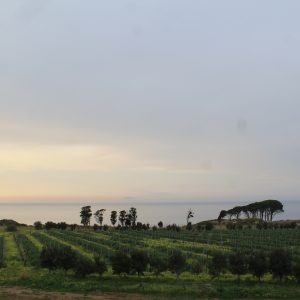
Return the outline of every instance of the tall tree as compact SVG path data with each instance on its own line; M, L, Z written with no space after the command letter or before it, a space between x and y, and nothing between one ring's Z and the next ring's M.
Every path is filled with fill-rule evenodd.
M126 212L127 211L124 210L120 211L119 215L119 219L118 217L120 223L123 228L124 226L124 225L126 218Z
M83 224L85 226L90 225L90 219L92 215L91 206L85 206L81 208L80 216L81 218L81 224Z
M136 208L132 207L131 207L129 211L129 213L131 221L131 226L134 227L135 227L137 218L137 212Z
M225 210L221 210L221 211L218 217L218 222L221 223L221 221L225 216L226 218L227 212Z
M125 226L127 227L131 227L132 221L132 217L130 213L126 213L125 220Z
M99 209L101 210L97 210L94 214L95 219L98 224L99 222L99 224L101 227L103 222L104 216L103 218L104 212L107 210L105 209Z
M187 227L190 222L190 219L194 217L194 214L192 210L190 208L187 214L186 220L187 222Z
M117 221L117 211L111 211L111 213L110 220L112 225L115 226L115 225Z
M226 211L222 210L218 218L219 222L224 216L229 216L230 221L232 217L236 217L236 219L240 219L238 218L243 214L248 218L259 218L262 220L268 221L272 221L274 216L276 214L284 212L283 208L283 204L279 201L278 200L268 199L270 200L266 200L258 202L251 203L247 205L243 206L238 206L233 208Z

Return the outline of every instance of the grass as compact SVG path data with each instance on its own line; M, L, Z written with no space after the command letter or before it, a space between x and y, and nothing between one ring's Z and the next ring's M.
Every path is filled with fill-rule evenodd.
M230 275L225 276L220 282L216 281L211 281L205 273L199 277L193 276L189 274L183 274L182 278L176 281L173 276L167 272L164 277L157 278L148 274L145 278L139 278L135 276L121 277L113 275L109 273L101 278L95 275L92 275L84 279L77 278L71 273L66 274L62 271L50 272L46 270L21 267L17 268L10 267L0 270L0 285L11 286L24 286L49 291L74 292L85 294L95 290L120 292L123 293L141 293L146 295L150 295L155 299L195 299L204 298L237 299L245 298L252 299L300 299L300 287L291 281L279 283L268 281L262 284L258 283L250 277L245 276L244 280L238 285L234 277Z
M4 259L7 266L8 267L19 267L23 265L19 250L15 241L14 236L12 233L4 233Z

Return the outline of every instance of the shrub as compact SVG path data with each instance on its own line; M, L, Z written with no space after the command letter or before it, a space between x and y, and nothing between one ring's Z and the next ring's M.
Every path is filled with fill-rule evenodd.
M42 223L40 221L36 221L35 223L34 221L34 228L37 230L41 230L43 227Z
M273 251L272 251L270 255L270 265L269 267L272 274L274 278L278 278L281 280L280 281L286 276L290 274L291 274L292 268L291 260L290 255L286 250L282 249L277 249Z
M97 225L99 224L94 224L93 226L93 230L96 231L98 231L102 229L102 226Z
M264 274L268 272L268 262L265 253L261 252L256 252L252 254L249 259L249 270L254 276L258 278L259 282L260 281Z
M170 255L169 260L168 267L171 272L176 274L177 280L179 277L179 276L184 270L186 266L186 260L184 256L181 251L177 250Z
M246 273L247 273L247 259L245 254L240 252L236 252L236 253L230 255L229 260L229 268L231 272L237 276L238 281L240 281L240 276Z
M111 259L112 269L114 274L122 275L129 274L131 270L131 259L129 255L121 251L119 251L115 253L115 254L111 256L110 261Z
M154 254L149 256L149 261L151 273L152 271L154 275L159 276L162 272L167 271L168 267L168 262L167 257L166 257L159 255Z
M227 267L227 257L222 253L215 253L212 258L208 266L209 272L212 278L213 279L217 277L219 280L220 275L226 271Z
M193 261L189 266L189 270L190 268L191 273L198 275L203 272L203 263L199 260L195 260L197 261Z
M49 221L45 223L45 229L48 230L53 229L51 228L56 228L57 226L57 224L51 221Z
M190 222L189 221L186 227L186 230L190 230L188 231L192 230L192 223Z
M76 229L77 225L78 224L71 224L70 227L71 231L74 231Z
M76 253L68 246L59 247L55 246L50 246L52 247L44 247L41 252L40 259L41 268L42 267L50 269L48 270L59 269L63 269L67 271L67 270L72 269L76 265L77 261Z
M8 232L16 232L18 230L16 225L11 224L11 225L6 226L6 229L4 229Z
M53 247L43 247L43 248L40 255L40 264L42 268L46 268L50 270L57 268L55 261L56 251L57 250Z
M226 228L229 230L231 230L235 229L236 225L235 223L230 222L226 224Z
M4 259L5 258L0 258L0 268L2 268L6 267L6 265Z
M100 257L102 256L97 255L95 256L94 256L95 272L99 274L100 277L107 271L107 267L106 262Z
M58 268L61 268L67 271L68 270L74 268L74 267L77 262L77 257L76 252L71 249L71 247L67 246L63 247L58 248L57 256L56 259L56 263Z
M95 272L96 272L96 267L94 262L90 259L84 256L77 256L76 264L75 265L74 269L76 276L83 278Z
M294 277L297 281L299 284L300 282L300 260L298 259L294 264L292 269L292 273Z
M205 230L207 230L208 231L213 229L214 228L214 224L210 222L207 222L205 225Z
M139 250L135 250L131 252L131 265L132 271L137 273L139 275L143 275L143 273L147 268L149 262L149 258L147 253L145 251Z
M167 225L166 229L169 230L173 230L179 232L181 230L180 226L179 226L174 223L175 224L169 225Z
M56 227L59 229L64 230L66 230L67 226L67 223L65 222L59 222L61 223L57 223Z

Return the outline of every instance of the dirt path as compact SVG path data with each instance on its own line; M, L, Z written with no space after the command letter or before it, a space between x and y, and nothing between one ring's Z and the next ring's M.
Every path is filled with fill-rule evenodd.
M146 300L146 299L150 300L151 299L143 295L133 294L122 294L106 292L93 292L86 296L81 294L72 293L54 292L41 291L20 287L0 287L0 296L4 297L4 299L25 300L37 299L57 300L107 300Z

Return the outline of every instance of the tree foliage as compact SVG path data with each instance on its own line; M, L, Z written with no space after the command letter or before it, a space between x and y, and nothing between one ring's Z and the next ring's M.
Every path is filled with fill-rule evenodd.
M126 212L127 211L124 210L120 211L119 216L119 219L118 217L121 226L124 227L126 218Z
M289 252L283 249L276 249L271 252L270 257L270 270L274 278L279 278L281 282L283 278L291 273L292 267L291 258Z
M81 218L81 225L82 223L85 227L86 226L90 225L90 219L92 215L91 206L85 206L81 208L80 216Z
M247 258L245 254L241 252L238 252L234 253L229 256L229 268L232 273L233 274L237 275L238 281L240 281L240 276L247 273L248 267L247 262Z
M249 204L250 205L241 206L237 206L233 208L226 211L224 210L221 211L218 217L219 222L228 215L231 220L233 216L235 219L239 219L243 213L247 218L259 218L262 220L268 221L272 221L274 216L279 213L283 213L283 205L280 201L276 200L268 199L270 200L266 200Z
M105 209L101 209L97 210L94 214L95 219L96 223L97 223L101 226L102 226L104 218L104 212L107 210Z
M35 229L37 230L41 230L43 227L43 226L42 222L38 221L35 221L37 222L33 222L35 223L33 224Z
M104 261L100 255L95 255L94 258L94 264L95 272L99 274L100 278L107 270L107 265L105 261Z
M131 252L131 265L132 271L133 273L137 273L139 275L143 275L143 274L146 270L149 262L149 258L148 253L142 250L135 250Z
M111 213L110 220L112 225L115 226L115 225L117 221L117 211L111 211Z
M226 271L227 265L227 257L222 253L215 253L212 257L212 258L208 266L209 274L211 275L212 279L217 278L219 279L220 275Z
M169 260L168 267L171 272L176 274L177 279L178 279L180 274L185 270L186 266L186 259L182 252L178 250L176 250L170 255Z
M265 253L260 251L261 252L254 252L249 258L249 270L254 276L258 278L259 282L264 275L264 274L268 272L268 261L266 256Z
M122 251L119 251L117 252L111 256L110 260L111 260L112 269L114 274L123 275L130 274L131 268L131 260L130 256L126 253Z

